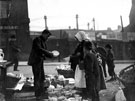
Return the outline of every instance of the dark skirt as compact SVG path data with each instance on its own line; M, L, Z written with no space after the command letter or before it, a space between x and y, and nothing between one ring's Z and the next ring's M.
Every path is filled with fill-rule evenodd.
M87 92L86 97L92 99L92 101L99 101L99 95L98 90L96 86L96 79L94 77L90 76L86 76L86 85L87 89L86 90Z
M99 84L98 82L99 90L107 89L106 88L105 79L104 78L103 71L102 67L103 69L102 65L99 65L100 71L99 82L98 80Z
M115 74L114 68L115 68L114 64L112 63L107 63L109 76L114 76Z

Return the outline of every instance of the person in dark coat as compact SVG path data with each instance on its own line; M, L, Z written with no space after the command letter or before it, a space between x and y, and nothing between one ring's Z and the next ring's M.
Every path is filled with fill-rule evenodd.
M105 60L106 62L105 57L106 59L106 50L102 47L97 45L97 43L93 42L94 46L92 51L96 56L98 60L99 72L100 70L99 75L100 73L99 77L99 81L98 79L99 84L98 82L99 90L107 89L106 88L105 77L104 73L107 73L105 72L104 71L103 65L104 67L106 64ZM105 64L104 65L104 63L105 63ZM106 69L106 68L105 67L105 69Z
M71 68L74 72L76 70L76 66L80 63L78 62L83 60L83 44L85 40L89 40L88 39L85 34L87 34L83 31L79 31L75 36L75 40L76 39L78 43L76 47L75 48L74 53L70 56L70 60L69 61L71 64Z
M17 44L15 35L12 35L9 40L9 59L12 63L13 65L14 63L14 71L19 71L18 68L18 64L19 60L18 62L19 55L19 51L20 53L21 51L18 45Z
M98 82L100 82L98 84L99 90L103 90L106 89L106 85L104 76L103 71L102 61L101 57L99 53L94 53L96 56L98 60L99 72L99 78Z
M94 41L95 49L96 53L100 53L99 54L102 60L101 64L103 69L104 76L107 77L106 68L106 57L107 53L104 47L100 46L95 42Z
M83 41L78 43L73 54L70 56L70 60L69 61L71 64L71 69L75 72L76 67L79 63L79 61L83 60L83 47L84 39Z
M32 70L34 78L34 85L35 91L35 95L37 99L42 99L46 98L44 99L48 98L47 89L48 88L44 88L44 84L45 76L44 72L43 61L47 58L45 57L52 58L53 58L53 54L47 50L47 47L46 42L48 38L51 34L48 30L44 30L42 33L42 35L34 39L33 42L31 51L28 62L29 63L27 64L32 66Z
M116 76L114 69L115 68L114 59L114 54L112 48L113 47L109 44L106 44L105 47L107 51L107 55L106 60L108 68L108 72L111 77L112 78L108 81L114 80Z
M99 88L98 83L99 83L98 79L99 81L100 72L98 62L96 55L92 52L92 42L88 41L86 41L85 40L83 49L84 53L84 68L85 72L86 84L87 95L88 99L92 99L92 101L99 101L99 95L98 91L99 93Z

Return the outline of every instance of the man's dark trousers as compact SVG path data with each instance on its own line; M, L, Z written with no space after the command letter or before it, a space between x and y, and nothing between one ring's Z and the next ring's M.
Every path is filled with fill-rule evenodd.
M32 65L32 67L34 78L34 83L35 91L35 95L36 97L43 96L41 95L45 92L44 85L45 76L44 72L43 61L41 61L36 64Z

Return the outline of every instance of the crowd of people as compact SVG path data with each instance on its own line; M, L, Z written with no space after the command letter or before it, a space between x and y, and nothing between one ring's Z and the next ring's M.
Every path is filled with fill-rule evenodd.
M103 89L106 89L105 79L107 76L106 67L106 63L108 68L108 73L110 77L112 78L107 81L115 80L116 78L116 76L114 70L115 67L114 62L114 56L113 52L112 47L110 44L106 44L105 47L105 48L100 46L96 43L91 41L91 40L86 34L84 31L79 31L75 36L75 38L78 42L78 44L74 52L70 57L70 61L69 62L71 63L71 67L75 73L75 86L76 88L80 88L82 91L82 97L90 99L92 99L92 101L99 101L99 97L98 92Z
M99 101L99 91L103 89L106 89L105 78L107 77L106 64L108 68L108 73L111 78L111 79L107 81L115 80L116 78L116 76L114 70L115 67L114 62L114 54L112 48L113 47L109 44L105 45L105 47L103 47L99 46L96 42L94 42L88 37L84 31L80 31L75 35L75 39L78 43L75 49L73 54L70 55L70 58L69 63L71 63L71 68L74 72L75 86L76 89L81 89L82 93L82 97L85 99L92 99L92 101ZM32 47L29 58L28 63L28 65L31 65L34 78L34 81L35 95L37 99L48 98L47 90L48 89L44 87L45 74L44 72L43 61L47 58L53 58L55 57L52 52L50 52L47 48L46 42L47 40L51 35L50 31L46 29L44 30L43 30L42 34L33 40ZM14 67L14 71L17 71L18 63L18 54L21 50L15 45L15 40L16 42L15 36L11 36L10 42L10 46L12 51L11 61L15 64Z

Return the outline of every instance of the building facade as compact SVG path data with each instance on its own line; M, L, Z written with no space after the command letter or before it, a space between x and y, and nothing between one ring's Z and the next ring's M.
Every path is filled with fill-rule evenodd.
M30 47L31 43L31 40L29 36L29 23L30 21L28 15L28 7L27 0L0 0L0 39L1 37L0 42L0 49L1 47L4 51L5 55L5 59L8 59L8 54L10 50L8 48L9 39L11 35L15 35L17 39L17 43L20 47L22 51L21 54L21 58L25 58L26 53L29 51L30 51L28 47Z

